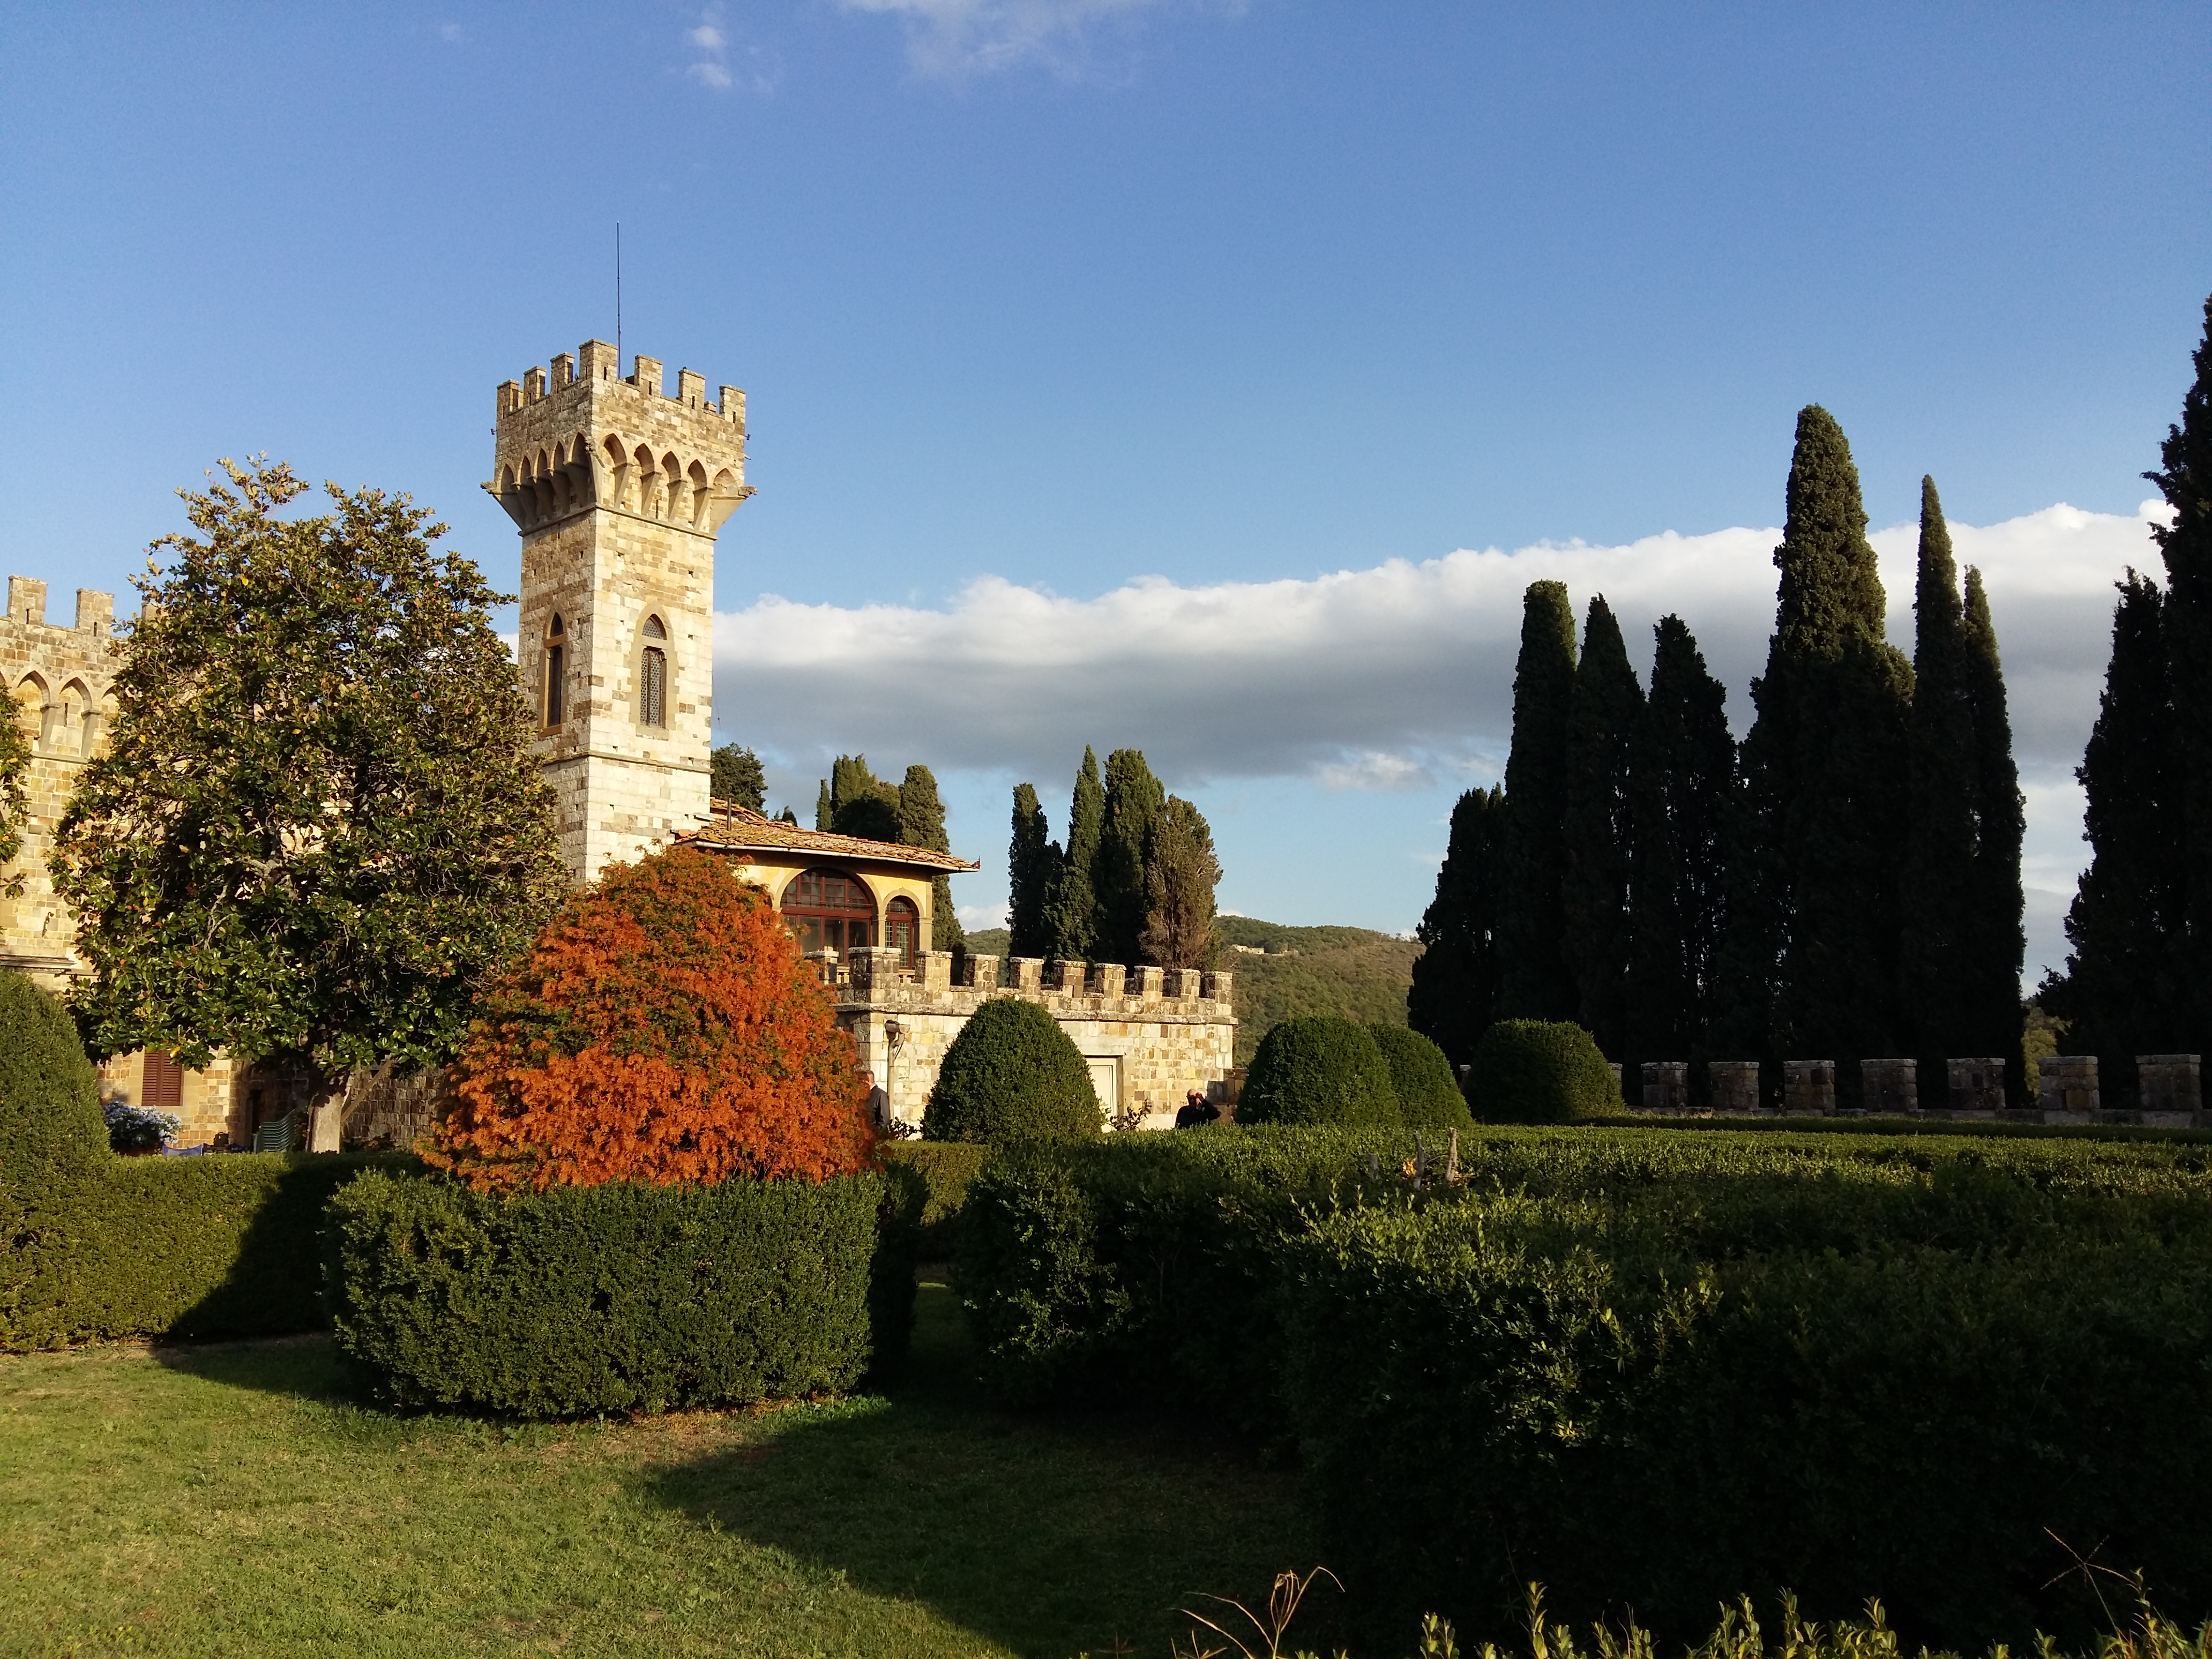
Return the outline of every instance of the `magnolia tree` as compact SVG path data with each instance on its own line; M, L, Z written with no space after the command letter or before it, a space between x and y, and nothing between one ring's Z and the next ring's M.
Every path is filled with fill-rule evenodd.
M770 903L714 855L680 848L610 869L594 888L574 896L521 965L490 994L457 1066L456 1101L427 1157L481 1188L637 1182L717 1182L733 1177L823 1179L862 1168L874 1145L850 1036L838 1029L830 1000Z
M304 1063L322 1109L353 1068L441 1062L458 1048L482 980L522 954L566 889L547 788L528 750L528 712L489 608L504 602L467 559L433 550L445 529L404 496L326 486L333 510L318 516L278 516L307 487L281 462L223 466L228 483L182 495L193 531L155 543L171 556L137 583L145 603L113 688L117 708L107 752L84 768L51 862L57 890L76 911L78 947L92 970L70 993L88 1047L103 1054L158 1047L198 1067L219 1048L239 1060Z

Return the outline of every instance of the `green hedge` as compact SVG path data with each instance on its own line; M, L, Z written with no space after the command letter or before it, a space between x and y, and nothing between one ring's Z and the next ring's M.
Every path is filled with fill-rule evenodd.
M1473 1129L1474 1121L1443 1051L1430 1037L1401 1025L1372 1023L1368 1028L1383 1055L1404 1120L1411 1128L1444 1133Z
M1909 1179L1906 1162L1837 1158L1764 1172L1698 1170L1567 1198L1488 1190L1455 1202L1326 1215L1292 1249L1286 1388L1328 1559L1382 1629L1435 1608L1474 1636L1512 1629L1527 1581L1543 1581L1559 1614L1589 1619L1629 1608L1667 1637L1686 1638L1741 1589L1796 1589L1812 1617L1843 1617L1879 1595L1909 1638L1972 1652L1998 1638L2027 1647L2036 1629L2085 1634L2098 1623L2065 1548L2146 1574L2154 1597L2186 1626L2212 1610L2212 1522L2203 1503L2212 1451L2200 1390L2212 1367L2212 1206L2200 1170L2106 1160L1993 1159L1963 1152Z
M1010 1146L1097 1139L1103 1132L1103 1111L1083 1055L1051 1014L1036 1003L1009 996L988 999L970 1016L946 1050L924 1113L923 1137L931 1141Z
M912 1201L919 1204L916 1248L920 1260L939 1261L949 1259L954 1249L956 1230L970 1183L994 1154L994 1149L982 1145L904 1140L884 1142L878 1146L887 1178L908 1185Z
M1589 1031L1569 1022L1515 1019L1493 1022L1479 1041L1472 1061L1468 1097L1475 1117L1490 1123L1565 1123L1618 1117L1625 1112L1622 1089Z
M615 1185L512 1195L478 1194L446 1178L366 1176L334 1200L330 1243L332 1316L340 1350L377 1396L401 1404L465 1406L536 1418L726 1405L842 1391L859 1381L874 1358L888 1369L902 1355L912 1304L911 1255L902 1238L919 1210L872 1173L818 1182L735 1181L708 1188Z
M1261 1038L1248 1072L1237 1107L1237 1119L1243 1122L1340 1127L1391 1127L1405 1121L1385 1055L1368 1027L1334 1015L1306 1015L1279 1021Z

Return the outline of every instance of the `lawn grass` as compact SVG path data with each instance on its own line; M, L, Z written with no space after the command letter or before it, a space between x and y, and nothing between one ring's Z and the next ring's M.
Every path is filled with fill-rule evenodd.
M535 1425L372 1411L340 1394L330 1343L320 1337L163 1349L115 1346L0 1359L0 1655L469 1655L1029 1656L1060 1659L1085 1651L1166 1656L1179 1603L1209 1589L1258 1601L1274 1571L1312 1558L1291 1474L1157 1416L1050 1421L991 1409L969 1382L965 1334L944 1284L925 1275L910 1376L887 1395L747 1414L687 1414L630 1423Z

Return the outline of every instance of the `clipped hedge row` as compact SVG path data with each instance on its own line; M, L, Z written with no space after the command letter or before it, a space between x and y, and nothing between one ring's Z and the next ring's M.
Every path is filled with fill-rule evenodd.
M907 1140L882 1142L878 1148L887 1179L897 1183L908 1203L918 1206L914 1212L919 1232L915 1248L921 1261L947 1261L953 1253L957 1227L971 1182L994 1153L990 1146L969 1143L943 1143Z
M329 1247L332 1322L341 1352L374 1395L398 1404L462 1406L539 1418L729 1405L840 1391L903 1357L913 1304L911 1229L920 1206L900 1200L881 1175L864 1174L814 1182L735 1181L714 1187L599 1186L506 1195L480 1194L447 1179L364 1176L333 1200Z
M1879 1596L1911 1640L1972 1652L2001 1638L2027 1648L2037 1629L2083 1636L2097 1626L2098 1605L2069 1569L2069 1547L2123 1570L2141 1566L2159 1603L2190 1623L2212 1609L2211 1427L2198 1396L2212 1358L2212 1201L2036 1186L2027 1166L1999 1170L1961 1158L1912 1188L1832 1168L1595 1200L1492 1194L1461 1202L1328 1215L1294 1246L1286 1352L1291 1407L1328 1559L1384 1626L1435 1608L1473 1634L1511 1629L1527 1581L1543 1581L1561 1614L1591 1619L1629 1608L1664 1636L1686 1638L1740 1590L1795 1588L1811 1617L1844 1617Z

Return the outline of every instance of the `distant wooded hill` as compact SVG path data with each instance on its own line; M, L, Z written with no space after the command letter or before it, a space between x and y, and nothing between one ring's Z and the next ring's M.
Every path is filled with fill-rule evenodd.
M1422 949L1416 940L1351 927L1288 927L1247 917L1220 916L1221 933L1225 949L1219 966L1237 975L1234 996L1238 1021L1236 1062L1247 1064L1261 1036L1278 1021L1296 1015L1331 1012L1364 1023L1406 1024L1406 999L1413 961ZM979 954L1005 955L1008 937L1006 929L969 933L969 949Z

